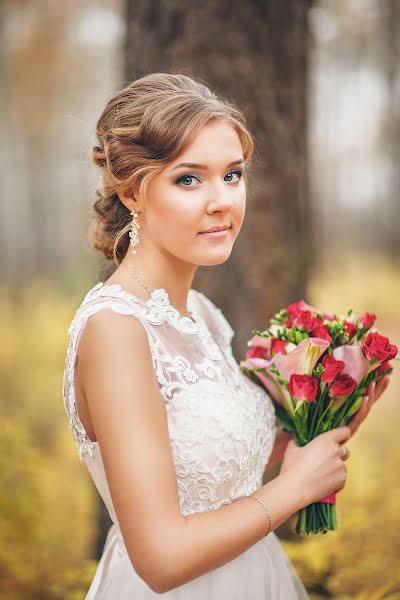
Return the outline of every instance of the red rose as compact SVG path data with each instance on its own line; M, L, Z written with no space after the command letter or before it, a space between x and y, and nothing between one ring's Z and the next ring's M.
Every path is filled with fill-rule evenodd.
M300 302L290 304L286 309L286 312L289 317L293 319L296 317L297 317L300 312L301 308L300 307Z
M380 365L376 368L375 373L378 374L379 374L390 369L393 369L393 366L387 361L386 361Z
M349 337L349 342L352 338L356 333L357 331L357 329L353 322L348 321L344 321L343 324L345 326L345 330Z
M271 354L273 355L279 352L285 355L287 354L286 351L286 340L283 340L275 338L271 339Z
M367 338L361 340L360 344L365 355L370 361L375 358L380 362L388 361L392 359L396 356L398 349L395 345L390 343L389 339L385 336L383 336L376 332L368 334Z
M307 332L311 332L321 321L309 311L300 310L298 315L294 319L294 323L298 329L304 328Z
M321 375L321 380L325 382L332 382L339 373L342 372L345 366L345 362L340 360L335 359L333 356L325 354L323 358L321 363L325 370Z
M284 322L285 327L290 328L292 327L293 321L290 319L289 319Z
M319 325L313 329L311 337L315 337L324 339L328 341L330 343L332 342L332 338L329 331L328 327L325 325Z
M316 309L313 307L304 302L304 300L300 300L299 302L293 303L289 305L286 309L287 316L288 314L291 319L293 319L299 315L301 311L308 311L312 313L316 313Z
M376 315L371 313L365 312L360 317L358 323L359 328L364 328L368 330L372 327L376 319Z
M347 374L339 373L334 380L331 386L330 390L331 396L337 396L348 395L354 390L357 385L357 383L351 376Z
M315 377L311 377L307 375L292 374L290 377L290 380L288 384L288 389L292 396L297 400L304 400L308 402L312 402L315 398L318 390L318 381Z
M253 346L246 351L245 356L247 358L262 358L269 359L270 357L268 350L265 347L261 346Z

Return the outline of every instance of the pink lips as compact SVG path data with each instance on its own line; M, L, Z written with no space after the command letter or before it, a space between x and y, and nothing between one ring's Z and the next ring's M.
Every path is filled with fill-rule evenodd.
M221 237L225 237L227 236L230 229L230 227L227 228L218 230L203 232L199 232L199 234L210 237L221 238Z
M200 235L216 238L222 238L227 236L229 232L229 227L228 229L217 231L200 233Z

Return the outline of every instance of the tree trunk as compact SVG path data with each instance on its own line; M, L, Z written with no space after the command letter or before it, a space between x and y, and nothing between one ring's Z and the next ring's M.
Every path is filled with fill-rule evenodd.
M386 142L389 154L390 168L390 176L385 209L386 217L383 230L383 244L388 256L394 260L400 258L400 203L399 199L400 185L400 166L399 162L400 150L400 71L399 67L400 53L400 6L398 0L391 0L384 4L384 38L386 45L384 72L386 76L390 93L390 103L386 123L385 132L387 136ZM378 210L383 210L380 206Z
M208 295L222 309L236 332L232 349L238 361L243 355L246 342L253 328L263 328L271 316L284 305L305 296L313 249L313 225L308 187L307 134L308 33L306 0L291 2L249 0L245 2L223 0L183 3L176 0L126 0L127 33L125 51L125 81L131 81L150 72L181 72L202 79L214 90L233 100L246 113L249 126L257 141L257 158L248 195L245 220L231 256L225 264L207 270L199 268L193 286Z
M307 158L307 97L309 36L307 22L308 1L304 0L286 3L275 0L263 2L250 0L245 3L225 0L204 3L195 0L187 4L171 0L160 3L155 0L128 0L126 5L127 31L125 51L125 80L130 81L151 72L182 72L204 80L211 88L236 102L246 113L249 126L257 141L257 162L252 171L244 223L229 260L224 264L205 271L205 266L197 271L193 286L209 295L222 309L236 331L233 346L236 359L241 357L252 328L265 326L269 317L283 305L304 296L313 252L313 228L308 187Z

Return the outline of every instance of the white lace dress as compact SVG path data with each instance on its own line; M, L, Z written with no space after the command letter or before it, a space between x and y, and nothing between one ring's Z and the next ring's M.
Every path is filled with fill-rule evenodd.
M182 315L170 304L167 292L162 288L154 290L148 301L136 297L117 284L105 285L101 282L88 291L77 311L68 330L69 338L62 392L71 430L81 459L86 465L113 521L108 534L101 559L85 600L145 600L159 597L136 573L128 557L109 490L99 444L90 440L79 418L74 393L74 371L77 347L81 333L88 318L99 310L110 308L118 313L139 318L147 333L155 371L167 413L170 441L175 466L181 513L185 515L213 510L252 493L262 485L263 473L273 447L276 431L274 407L269 396L241 372L231 350L231 342L234 332L220 310L205 295L191 288L188 297L188 308L193 319ZM308 600L309 596L275 533L271 532L246 551L228 563L162 595L168 600Z

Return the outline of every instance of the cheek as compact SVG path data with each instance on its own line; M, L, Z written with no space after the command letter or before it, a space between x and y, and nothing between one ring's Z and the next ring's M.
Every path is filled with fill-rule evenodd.
M166 202L162 212L157 214L159 236L158 240L172 251L181 252L182 249L186 248L194 242L204 220L200 203L196 204L184 198L179 198L177 202L173 201L171 198Z
M178 231L181 235L190 234L197 231L203 220L200 204L186 202L185 204L184 199L176 204L170 205L167 216L168 227L171 227L175 232Z
M238 220L238 221L240 225L243 221L245 215L246 209L246 193L244 190L243 192L240 196L236 205L237 209L236 208L235 214Z
M149 218L151 219L152 227L168 236L175 235L178 230L183 235L190 225L195 226L199 211L199 203L195 203L194 199L187 198L175 187L161 180L151 182L148 191L148 197L151 208Z

